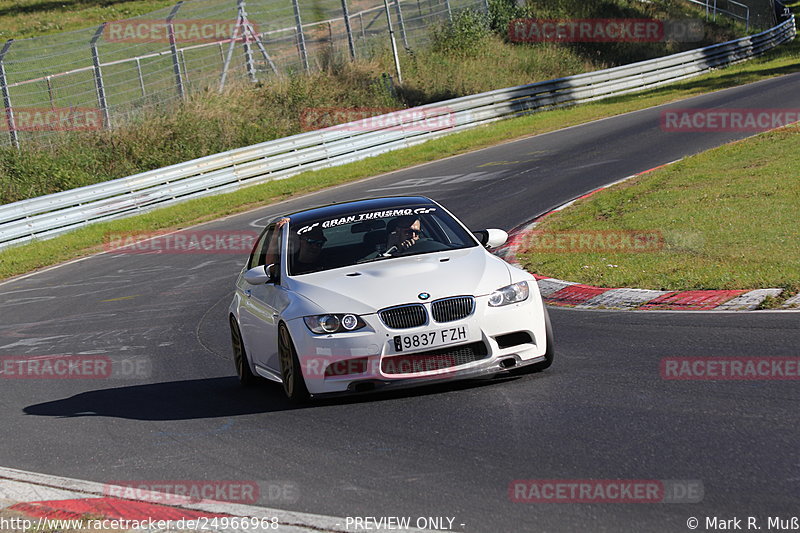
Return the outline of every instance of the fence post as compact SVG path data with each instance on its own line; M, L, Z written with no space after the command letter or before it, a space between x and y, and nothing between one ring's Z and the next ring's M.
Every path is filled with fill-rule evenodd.
M173 66L176 82L176 86L179 97L182 99L184 98L184 89L178 55L174 30L173 19L182 5L183 0L181 0L173 7L166 20L169 41L173 62Z
M405 50L409 50L409 46L405 29L404 21L399 0L393 0L398 20L401 36Z
M243 30L243 44L245 59L245 65L250 81L254 83L258 81L257 78L250 41L250 37L245 27ZM238 14L237 21L241 21L242 25L246 24L247 16L245 9L245 0L237 0L237 8Z
M237 12L237 19L231 36L227 54L224 58L222 72L220 80L219 92L222 93L224 89L228 70L232 57L236 41L238 39L239 31L245 32L241 15L241 12Z
M401 71L396 43L389 9L388 0L383 0L384 2L385 12L387 20L388 30L398 79L398 83L402 83L402 78Z
M183 78L184 85L187 85L191 82L188 76L188 72L185 55L185 52L182 48L179 52L180 58L180 62L183 70L183 74L184 80Z
M143 74L142 72L140 58L137 57L136 59L138 79L139 80L140 88L142 93L142 97L146 97L145 83L144 85Z
M490 9L489 3L488 0L483 0L484 9L487 14L489 13Z
M268 64L275 75L278 75L278 71L275 64L269 55L266 49L261 40L260 36L253 28L249 21L245 19L244 22L244 31L249 32L252 38L255 42L264 59Z
M49 75L45 77L50 105L52 110L55 110L54 99L53 89L52 85L51 76L50 77Z
M10 96L8 88L4 62L5 56L15 39L8 39L0 52L0 88L2 91L6 120L9 131L11 144L14 148L19 149L19 144Z
M354 41L353 38L350 20L349 10L347 4L347 0L341 0L342 9L346 32L347 34L348 44L351 60L356 58Z
M451 5L449 0L445 0L445 3L448 14L449 21L451 22L453 21L453 17L452 12Z
M95 81L99 105L103 114L104 122L107 129L112 127L106 97L105 91L96 43L102 34L107 23L103 22L97 29L90 42L93 65L94 67Z
M301 17L298 2L298 0L292 0L292 3L294 11L296 26L296 36L300 55L304 70L307 72L309 71L309 66L304 35L302 25Z

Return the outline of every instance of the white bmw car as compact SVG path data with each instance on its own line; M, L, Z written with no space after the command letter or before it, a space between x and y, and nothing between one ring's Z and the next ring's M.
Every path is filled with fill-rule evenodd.
M281 383L288 398L297 401L326 394L362 392L510 372L540 371L550 366L553 359L553 340L549 319L533 276L486 251L503 244L509 236L502 230L470 231L441 205L426 197L390 197L335 204L288 214L269 223L255 244L247 264L238 277L229 316L235 365L241 383L248 386L261 378Z

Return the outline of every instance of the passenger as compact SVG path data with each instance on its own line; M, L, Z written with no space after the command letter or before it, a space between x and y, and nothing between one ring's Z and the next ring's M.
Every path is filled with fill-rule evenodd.
M298 235L299 242L297 251L292 258L291 271L293 275L302 274L315 271L322 268L322 250L327 240L321 227L317 225L302 234Z

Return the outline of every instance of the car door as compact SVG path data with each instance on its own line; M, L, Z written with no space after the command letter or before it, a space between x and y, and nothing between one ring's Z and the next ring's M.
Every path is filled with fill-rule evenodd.
M281 312L288 305L288 293L281 283L282 246L284 242L284 230L275 224L270 224L255 247L247 269L273 264L276 277L263 285L250 285L242 281L242 302L240 310L240 324L246 347L256 365L275 373L280 373L277 345L277 329Z

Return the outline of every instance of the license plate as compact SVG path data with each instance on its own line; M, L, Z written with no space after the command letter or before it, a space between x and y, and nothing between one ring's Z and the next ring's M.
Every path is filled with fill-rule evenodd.
M430 331L407 335L397 335L393 337L393 347L395 353L418 350L446 345L466 340L468 337L468 330L466 325Z

